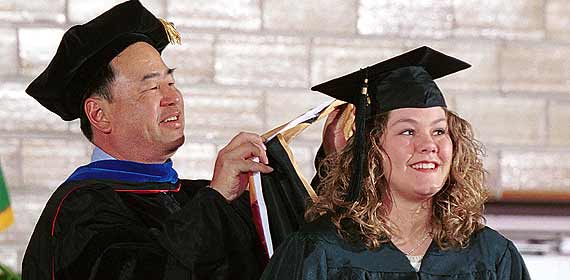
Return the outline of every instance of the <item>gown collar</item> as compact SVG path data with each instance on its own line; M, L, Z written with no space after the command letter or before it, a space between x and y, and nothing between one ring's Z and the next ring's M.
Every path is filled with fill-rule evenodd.
M179 181L177 172L172 167L173 163L170 159L161 164L150 164L128 161L112 159L94 161L87 165L79 167L65 182L92 180L96 180L115 183L113 184L116 191L150 192L156 192L175 191L179 189Z

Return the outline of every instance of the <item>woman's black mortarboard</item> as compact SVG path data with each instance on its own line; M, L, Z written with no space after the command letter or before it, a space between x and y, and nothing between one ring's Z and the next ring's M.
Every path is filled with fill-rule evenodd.
M26 92L51 111L57 114L64 120L69 121L79 117L86 89L92 76L127 47L136 42L147 42L160 52L170 43L180 43L180 37L171 23L157 18L136 0L131 0L118 5L85 24L73 26L64 34L56 53L49 65L27 88Z
M401 108L411 108L446 107L445 99L434 81L436 79L471 67L468 63L446 55L428 47L424 46L349 74L312 87L312 90L321 92L333 97L356 105L356 127L353 151L353 168L349 190L346 199L350 201L355 201L359 198L361 187L363 166L367 148L365 134L366 119L377 114Z

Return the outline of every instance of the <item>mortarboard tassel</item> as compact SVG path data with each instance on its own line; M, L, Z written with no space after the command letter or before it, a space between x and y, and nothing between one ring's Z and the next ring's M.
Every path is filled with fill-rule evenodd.
M366 147L365 130L368 107L369 103L370 103L368 93L368 68L362 70L364 77L361 90L361 94L358 95L356 105L356 117L355 115L356 130L354 134L353 159L353 167L350 184L347 197L348 201L357 201L360 195L361 187L363 176L363 168L365 156L367 154Z
M159 19L163 26L168 38L169 42L173 44L181 44L181 37L179 33L174 26L175 25L171 22L166 21L165 19L159 18Z

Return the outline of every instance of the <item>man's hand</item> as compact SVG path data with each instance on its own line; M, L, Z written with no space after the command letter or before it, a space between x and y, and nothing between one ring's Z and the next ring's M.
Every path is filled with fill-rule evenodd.
M213 177L210 186L224 196L226 200L231 201L239 197L245 190L248 185L248 179L249 173L258 171L262 173L268 173L274 170L268 166L268 159L265 151L266 149L261 136L252 133L240 132L219 152L216 160ZM259 157L259 163L253 160L254 157Z
M354 129L353 122L354 124L354 110L352 104L346 104L336 108L336 109L329 114L323 129L323 147L326 155L341 151L347 145L347 139L351 136Z

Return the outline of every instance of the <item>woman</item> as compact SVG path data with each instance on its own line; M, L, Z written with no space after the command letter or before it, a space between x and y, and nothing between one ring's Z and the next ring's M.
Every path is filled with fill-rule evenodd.
M443 95L433 80L469 67L466 63L426 47L422 47L365 69L312 88L332 96L356 104L356 132L342 151L326 157L324 174L318 188L319 199L307 210L308 225L293 235L278 249L264 272L262 279L529 279L525 264L513 243L483 224L483 204L487 197L484 181L481 147L475 139L470 124L447 109ZM365 81L361 95L357 94L359 81Z

